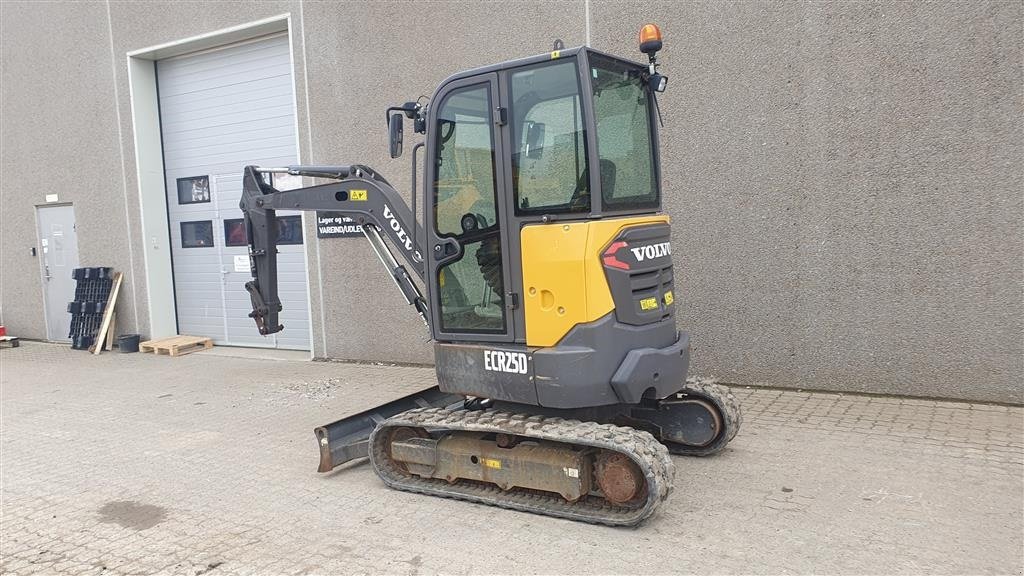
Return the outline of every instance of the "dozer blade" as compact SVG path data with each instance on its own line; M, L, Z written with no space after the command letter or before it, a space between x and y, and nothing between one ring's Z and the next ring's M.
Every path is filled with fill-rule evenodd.
M355 459L368 456L368 439L378 423L398 414L416 408L444 407L462 404L463 396L442 392L435 386L319 427L314 430L319 447L320 457L318 472L328 472L340 465Z

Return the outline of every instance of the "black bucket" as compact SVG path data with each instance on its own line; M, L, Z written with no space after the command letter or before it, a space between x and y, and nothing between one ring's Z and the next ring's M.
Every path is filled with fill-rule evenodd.
M140 334L123 334L118 339L118 345L120 352L125 353L139 352Z

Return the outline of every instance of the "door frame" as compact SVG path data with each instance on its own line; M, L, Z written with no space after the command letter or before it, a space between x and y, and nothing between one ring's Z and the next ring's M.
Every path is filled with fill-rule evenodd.
M151 339L177 335L177 310L174 288L166 187L155 61L221 47L277 33L288 32L297 162L302 163L302 140L300 134L295 45L291 12L277 15L185 38L130 51L126 55L140 213L150 332ZM309 248L303 251L306 273L307 310L309 321L310 360L314 358L315 325L313 321ZM302 213L303 233L307 236L313 221ZM322 295L319 309L323 315ZM309 111L306 107L307 125Z
M424 206L426 210L424 226L426 241L425 284L427 288L434 338L439 341L514 342L516 335L515 309L510 308L508 293L514 288L510 285L512 256L509 252L509 218L503 198L502 189L505 185L507 167L504 161L505 133L508 127L507 123L499 123L495 117L496 109L505 106L501 93L497 72L492 71L453 80L439 87L433 98L427 120L431 136L426 145L424 183L425 193ZM494 165L495 195L494 199L502 251L503 296L502 301L504 308L505 329L503 333L442 331L440 294L438 279L439 270L435 256L435 247L451 237L441 237L437 235L435 218L436 200L433 196L437 170L436 158L441 131L434 129L441 106L452 92L479 85L486 85L489 91L490 117L495 159Z
M66 338L56 339L52 338L51 329L49 322L49 306L47 294L47 286L44 275L44 266L42 253L40 253L38 259L38 270L41 283L43 308L43 317L47 341L65 343L71 340ZM42 229L40 225L40 209L59 207L68 207L72 208L72 216L74 217L73 206L73 202L55 202L57 203L38 204L34 205L35 211L36 245L37 249L41 249L41 235ZM73 229L76 235L76 251L77 253L77 218L74 219ZM76 253L76 258L80 261L79 254Z

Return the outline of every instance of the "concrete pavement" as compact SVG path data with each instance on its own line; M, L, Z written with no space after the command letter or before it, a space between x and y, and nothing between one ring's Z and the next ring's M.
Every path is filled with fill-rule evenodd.
M97 357L56 345L26 342L19 348L0 351L0 471L2 506L1 573L119 574L486 573L611 574L656 573L1021 574L1024 524L1024 414L1020 407L743 388L734 389L744 406L744 427L725 453L706 459L677 458L676 490L657 516L638 529L611 529L385 489L365 463L317 475L313 427L434 383L432 369L225 357L202 352L178 358L107 353Z

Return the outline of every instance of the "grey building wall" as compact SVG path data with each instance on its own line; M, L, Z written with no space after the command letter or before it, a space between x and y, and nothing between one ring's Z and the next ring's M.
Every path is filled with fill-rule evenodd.
M27 337L44 337L38 263L27 251L35 243L34 206L53 191L76 204L82 264L110 264L130 272L120 329L148 332L148 311L126 62L126 52L287 12L291 13L301 155L308 162L362 162L379 168L401 191L409 190L409 158L386 158L383 108L431 92L444 77L464 68L546 51L555 37L636 58L635 33L644 21L660 23L667 42L661 57L670 88L661 98L665 208L673 217L681 327L692 332L694 371L736 383L1022 402L1024 398L1024 218L1022 5L1018 2L940 4L581 2L434 2L413 13L406 4L285 2L89 4L0 3L3 51L0 174L0 314L11 330ZM316 356L351 359L431 362L425 330L359 239L308 241ZM43 175L26 168L42 163L49 167Z
M640 11L631 2L591 4L593 46L620 52L630 51L633 42L619 30L637 28L646 19L666 23L665 63L672 78L662 106L666 119L663 142L666 207L674 217L675 255L684 305L679 322L693 332L695 369L733 382L798 385L817 388L1020 401L1024 396L1024 296L1022 292L1024 233L1024 106L1022 102L1022 4L1018 2L945 4L870 3L665 3Z
M125 204L126 195L120 147L117 100L114 92L112 55L107 30L106 4L38 3L24 6L0 2L0 138L0 270L0 306L3 322L16 336L46 339L39 260L29 252L37 243L35 204L44 204L46 194L58 194L60 201L74 203L81 266L109 265L124 271L131 270L132 256ZM137 279L128 275L122 288L126 305L117 308L120 326L136 325Z

